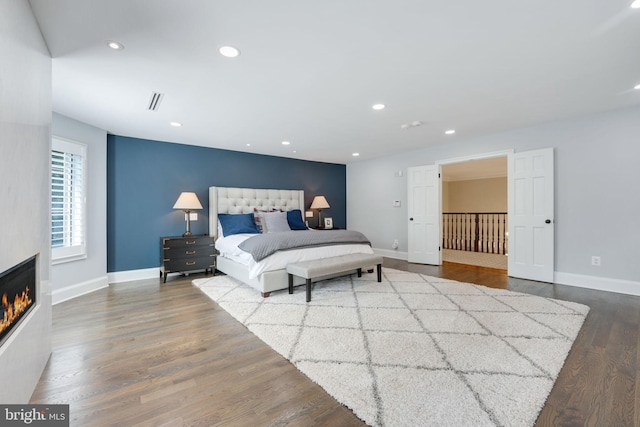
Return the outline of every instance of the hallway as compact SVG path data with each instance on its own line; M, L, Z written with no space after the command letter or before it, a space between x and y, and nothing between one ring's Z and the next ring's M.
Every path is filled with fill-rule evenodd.
M507 270L508 260L506 255L484 253L447 249L443 249L442 258L443 262L449 262L459 264L471 265L496 269Z

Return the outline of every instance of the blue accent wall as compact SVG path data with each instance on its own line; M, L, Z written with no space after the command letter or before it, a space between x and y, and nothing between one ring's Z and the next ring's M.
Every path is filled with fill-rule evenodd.
M334 226L346 227L346 165L316 162L133 138L114 135L107 136L107 271L114 272L159 267L161 263L160 238L164 236L181 236L185 230L184 212L172 208L181 192L194 191L205 209L198 211L198 221L191 221L191 231L195 234L208 234L208 190L210 186L288 189L305 190L305 209L308 209L315 195L325 195L332 208L323 210L323 217L333 217ZM315 227L316 215L308 224Z

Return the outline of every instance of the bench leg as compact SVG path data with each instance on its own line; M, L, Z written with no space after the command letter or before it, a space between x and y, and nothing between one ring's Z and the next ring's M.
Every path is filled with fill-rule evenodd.
M311 298L311 283L312 285L311 279L306 279L306 302L310 302Z
M381 276L382 272L381 270L382 264L377 264L377 281L380 282L381 282Z
M293 276L292 274L288 274L288 286L289 294L293 294Z
M361 277L362 275L362 268L358 268L357 271L357 277Z

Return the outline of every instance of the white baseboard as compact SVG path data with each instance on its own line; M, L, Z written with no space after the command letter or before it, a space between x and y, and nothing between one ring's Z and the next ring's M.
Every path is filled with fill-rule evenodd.
M52 304L54 305L94 291L106 287L111 283L158 278L160 273L160 267L146 269L112 272L105 276L52 291ZM554 272L554 283L590 289L633 295L640 296L640 282L602 277L560 272ZM407 260L408 254L404 252L374 248L374 253L390 258Z
M582 275L569 273L555 272L554 275L554 283L597 290L613 292L632 295L640 296L640 282L602 277Z
M91 280L68 286L61 289L56 289L51 292L52 304L54 305L100 289L108 287L108 278L106 275Z
M597 290L640 296L640 282L636 281L625 280L602 277L582 275L578 274L559 272L554 272L554 283L559 284ZM385 257L403 260L407 261L408 257L407 252L374 248L374 253L381 255Z
M406 261L408 258L408 254L405 252L400 252L396 250L389 250L383 249L373 248L374 253L385 257L397 259L404 260Z
M160 277L160 267L155 267L153 268L142 269L136 270L132 270L113 272L108 273L108 279L109 283L115 283L139 280L151 279Z

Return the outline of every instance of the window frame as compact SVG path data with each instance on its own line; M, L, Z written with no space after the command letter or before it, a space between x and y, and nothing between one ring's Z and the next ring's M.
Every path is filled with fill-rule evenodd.
M50 238L54 237L53 236L53 151L82 156L82 174L81 172L82 185L79 191L81 195L81 201L79 205L81 212L80 217L81 223L79 227L81 234L80 243L57 247L53 248L53 241L50 242L51 250L51 257L53 265L74 261L87 258L87 176L87 144L53 135L52 138L50 158L50 227Z

